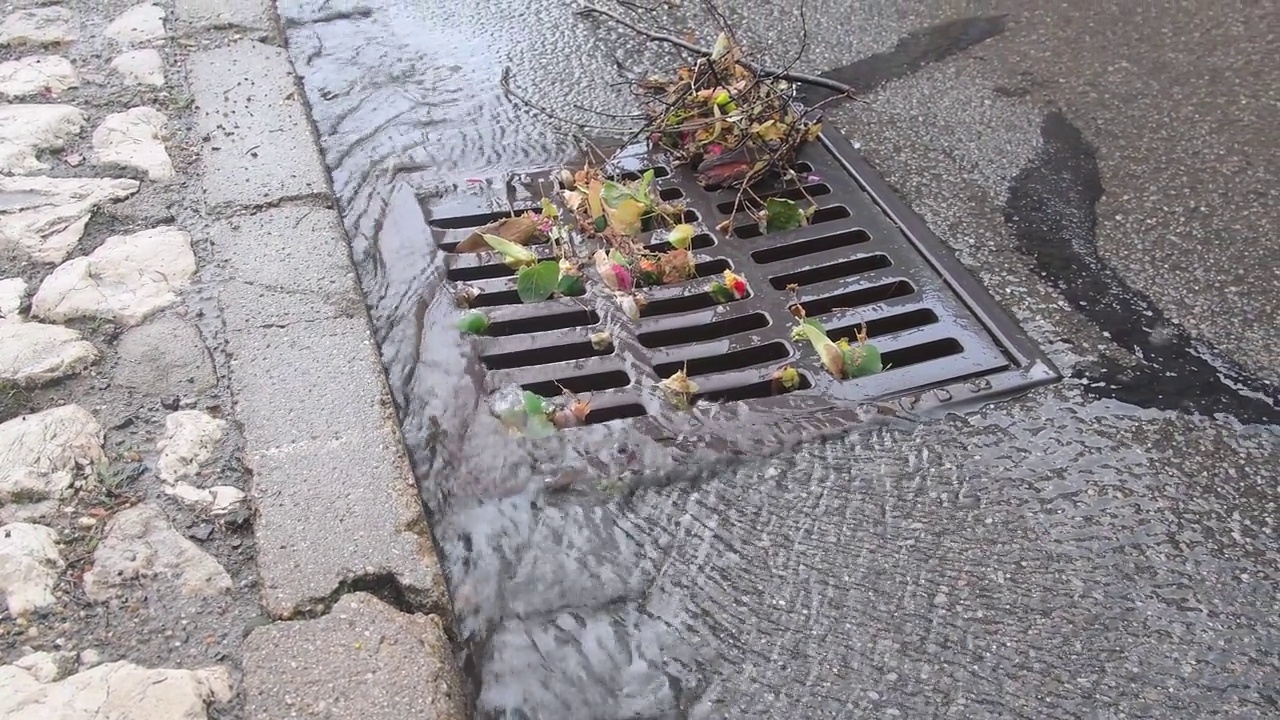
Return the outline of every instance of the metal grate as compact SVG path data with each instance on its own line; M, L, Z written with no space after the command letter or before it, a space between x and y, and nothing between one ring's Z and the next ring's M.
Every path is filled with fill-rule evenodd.
M488 334L475 340L488 391L514 383L539 394L592 393L588 423L612 422L665 412L655 383L683 367L699 388L698 401L768 401L769 410L785 414L790 403L807 411L823 404L845 406L897 398L905 409L916 410L924 403L956 405L961 398L985 403L1058 379L1058 372L926 227L892 193L845 139L830 131L802 150L796 170L807 179L803 187L777 185L757 192L758 197L810 198L818 205L807 227L763 235L744 213L730 237L715 229L733 214L737 192L703 190L686 169L676 169L638 148L610 168L615 177L632 178L652 166L663 199L684 201L687 221L701 228L692 245L698 277L682 284L644 290L648 303L637 322L629 321L603 292L522 305L516 293L514 273L491 254L456 254L451 250L474 229L511 212L437 216L428 202L423 205L436 243L445 253L446 280L481 290L473 305L488 313L492 322ZM838 381L824 371L812 348L791 341L791 306L796 298L827 327L832 338L851 337L862 324L881 351L886 370L868 377ZM535 209L543 194L554 195L553 170L512 178L518 197L511 210ZM725 268L745 277L752 292L744 300L718 305L706 290ZM770 375L788 363L801 372L800 388L776 398ZM594 349L588 336L604 328L613 334L614 348ZM549 246L536 246L539 256L551 257Z

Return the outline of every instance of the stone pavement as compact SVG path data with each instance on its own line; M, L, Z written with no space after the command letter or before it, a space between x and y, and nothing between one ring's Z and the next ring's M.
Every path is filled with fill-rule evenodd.
M326 173L269 0L181 0L159 3L22 0L0 16L0 298L0 650L0 716L7 718L461 718L469 708L451 650L449 599L407 462Z

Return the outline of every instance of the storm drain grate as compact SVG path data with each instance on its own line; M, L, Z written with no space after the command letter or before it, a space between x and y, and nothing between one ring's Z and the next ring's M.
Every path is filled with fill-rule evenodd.
M1059 378L1055 368L947 250L840 135L828 132L802 150L796 168L802 184L768 186L743 203L753 205L774 196L817 205L808 226L766 235L742 212L731 236L716 229L735 212L736 191L707 191L689 173L639 149L618 161L612 176L627 179L653 167L663 200L684 202L687 221L700 229L692 242L698 278L681 284L644 290L648 302L637 321L626 319L604 292L523 305L516 292L515 274L492 253L458 254L451 250L477 227L515 212L537 208L542 195L555 196L554 170L514 176L507 195L516 199L500 212L439 216L428 202L423 205L435 242L445 253L446 280L480 291L471 306L483 309L492 321L486 336L475 338L488 392L513 384L550 398L566 391L591 394L590 424L663 413L656 382L683 368L697 384L699 401L757 401L776 411L897 399L909 410L927 403L958 405L964 399L981 402L1006 397ZM809 344L793 342L791 305L797 300L825 325L833 339L852 337L861 326L881 351L886 370L867 377L839 381L827 374ZM707 290L726 268L746 278L751 293L741 300L718 305ZM798 389L778 397L772 375L789 364L802 376ZM615 346L601 350L591 345L590 334L608 329ZM659 233L646 235L652 250L668 250ZM540 257L552 257L550 246L534 246Z

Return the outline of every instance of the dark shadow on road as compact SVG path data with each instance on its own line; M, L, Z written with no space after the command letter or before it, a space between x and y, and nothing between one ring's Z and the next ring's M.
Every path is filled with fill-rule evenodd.
M889 82L911 75L931 64L948 58L1003 33L1006 28L1006 15L971 17L945 22L912 32L900 39L892 50L872 55L850 64L821 73L822 77L838 81L848 85L860 94L866 94ZM836 93L824 88L805 88L805 99L810 103L820 101Z
M1117 344L1133 354L1138 362L1132 368L1106 364L1077 376L1093 394L1149 408L1198 412L1204 414L1227 413L1244 422L1280 423L1280 390L1264 382L1250 377L1222 353L1167 318L1149 297L1133 288L1099 257L1096 240L1097 204L1104 192L1094 149L1063 113L1057 110L1046 115L1041 128L1043 144L1037 158L1014 179L1005 205L1005 220L1023 250L1033 258L1035 271Z

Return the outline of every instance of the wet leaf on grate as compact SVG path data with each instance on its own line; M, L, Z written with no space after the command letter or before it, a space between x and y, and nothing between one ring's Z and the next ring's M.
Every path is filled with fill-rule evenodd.
M538 218L530 214L501 218L476 230L456 247L454 252L461 253L483 252L491 249L498 250L485 236L494 236L518 246L533 244L542 239L542 224Z
M696 275L694 259L691 253L685 249L675 249L664 253L660 256L657 264L661 283L666 284L678 283L692 278Z
M723 279L713 283L709 289L709 293L716 302L722 304L745 298L750 293L747 284L743 278L729 270L724 270Z
M790 365L787 365L774 372L771 377L772 383L772 392L776 395L794 390L800 386L800 376L798 371Z
M561 274L555 290L556 294L563 297L578 297L585 294L585 287L581 276L574 274Z
M805 214L795 202L789 199L781 198L767 198L762 216L762 231L766 233L780 232L797 228L806 224Z
M843 351L846 376L852 378L863 377L881 372L883 368L880 352L877 347L869 343L862 343L851 345L844 341Z
M537 261L536 255L529 249L501 237L485 233L482 238L489 247L503 256L505 265L517 270L528 265L531 265Z
M523 395L525 418L525 435L532 438L540 438L554 433L556 429L551 417L555 409L548 406L545 400L534 392L524 391Z
M593 256L594 265L597 272L606 286L613 290L621 292L629 292L634 289L634 279L624 257L615 250L608 253L598 249Z
M667 241L673 248L683 250L688 250L696 230L692 225L686 224L680 224L673 228L668 236Z
M470 312L463 316L460 320L458 324L459 329L464 333L478 335L483 335L488 329L490 322L488 316L480 312Z
M521 302L530 303L540 302L549 298L555 292L561 277L560 263L553 260L548 260L523 268L519 271L517 278L517 292Z
M818 354L821 362L824 367L834 378L841 379L845 377L845 359L844 354L840 347L830 339L824 327L820 321L811 318L802 320L793 328L792 335L793 340L807 340Z
M663 390L670 402L680 409L689 409L693 395L697 393L699 388L688 376L683 368L659 383L659 387Z
M593 348L598 351L603 351L612 347L613 343L611 334L607 332L597 332L592 334L589 338Z

